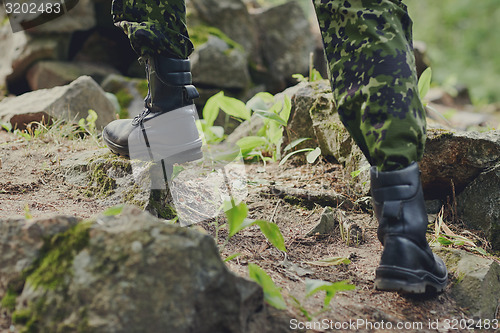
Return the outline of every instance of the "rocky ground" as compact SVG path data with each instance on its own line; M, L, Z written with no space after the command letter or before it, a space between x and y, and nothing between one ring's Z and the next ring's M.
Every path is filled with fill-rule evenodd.
M226 264L237 275L248 277L248 263L255 263L264 269L281 289L288 305L288 315L299 320L290 322L292 330L308 320L295 304L295 297L310 314L320 311L324 295L318 294L305 298L305 278L316 279L332 282L346 280L357 286L354 291L339 292L334 298L329 309L316 317L313 321L328 320L329 326L311 328L308 332L336 332L335 326L359 320L356 332L387 332L387 323L415 326L402 332L466 332L465 323L471 328L480 319L500 319L496 305L484 305L490 310L476 310L481 300L474 297L498 293L500 276L496 257L488 257L488 270L475 286L487 289L465 290L456 287L468 279L457 267L459 260L449 260L450 283L444 294L416 297L376 291L373 287L374 273L382 248L376 238L376 225L369 208L359 197L354 196L348 184L351 176L339 165L322 160L312 165L247 164L246 168L249 194L247 200L250 218L265 219L277 224L284 235L287 253L278 251L267 242L257 227L249 227L233 237L221 253L223 259L236 252L242 254ZM89 219L113 205L128 201L119 189L109 192L99 190L92 181L89 171L81 167L81 157L106 154L99 138L69 139L61 136L52 131L35 139L28 139L0 130L0 219L15 216L39 218L54 215L68 215ZM318 233L308 236L309 231L320 221L325 205L330 206L347 221L361 230L356 242L349 242L342 237L338 223L334 223L324 234ZM316 261L333 257L348 258L351 263L323 266ZM10 313L3 308L0 323L1 330L9 333ZM215 237L214 219L196 225ZM222 230L217 236L217 242L221 248L227 231ZM324 193L321 200L309 193ZM483 256L475 254L472 260L481 261ZM464 230L457 227L453 230L460 235ZM477 313L488 313L488 317L477 316ZM444 257L451 258L446 252L440 252ZM455 329L446 325L456 323Z

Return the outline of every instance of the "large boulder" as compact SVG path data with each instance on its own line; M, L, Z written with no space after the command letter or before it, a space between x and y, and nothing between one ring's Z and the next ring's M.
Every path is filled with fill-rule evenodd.
M309 147L313 148L320 147L322 155L326 157L331 156L345 167L347 175L352 174L351 180L351 184L355 190L361 194L367 194L369 190L369 164L361 151L354 142L340 120L334 104L329 82L325 80L315 82L298 84L297 89L289 90L291 93L292 105L291 118L289 122L289 131L290 135L288 143L301 138L311 138L312 140L307 141L297 148Z
M446 264L450 274L454 279L450 289L450 294L460 307L464 309L470 316L485 319L493 319L497 317L498 302L500 295L500 266L495 260L478 256L465 251L447 248L435 248L434 251L442 257Z
M46 239L52 238L56 234L64 232L78 223L82 219L67 217L54 217L36 221L21 219L15 219L1 220L0 225L0 298L4 297L8 291L13 292L19 292L23 285L23 274L36 260L42 251Z
M218 37L210 35L206 43L196 49L191 56L193 81L201 86L216 87L234 89L247 89L250 83L250 79L247 62L247 56L244 50L240 47L235 47Z
M460 132L444 129L435 129L429 128L424 156L420 164L423 185L425 194L428 199L444 198L449 195L458 194L469 184L484 171L497 165L500 161L500 130L483 132Z
M120 113L121 118L125 118L127 117L132 118L139 114L144 110L145 104L144 100L147 94L148 87L147 84L147 80L143 79L136 79L114 74L111 74L105 78L101 84L101 87L107 92L114 94L117 98L120 108L121 108Z
M267 74L272 89L281 90L287 87L287 80L290 80L292 75L298 73L307 73L310 61L310 53L315 51L315 39L311 38L312 32L310 23L299 4L293 0L277 6L269 7L253 11L252 15L256 23L259 34L259 46L263 62L267 69Z
M39 61L30 68L27 73L27 79L31 89L34 90L51 88L68 84L75 80L81 76L86 75L91 76L96 82L101 83L109 74L118 74L117 70L108 66L91 63L81 62L42 61Z
M88 30L92 28L96 25L96 15L94 7L94 0L78 0L74 6L69 3L64 4L68 10L65 14L60 16L54 20L46 21L42 24L29 29L29 33L36 34L63 33L70 33L82 30Z
M0 85L8 86L10 91L15 93L19 91L24 92L28 90L25 76L27 71L31 65L40 60L46 60L67 59L70 35L60 34L49 36L45 35L39 36L30 35L25 32L21 32L13 33L9 25L4 25L0 27L0 57L2 60L0 63Z
M475 180L471 182L457 198L457 209L459 216L470 228L482 230L485 234L494 251L500 251L500 162L493 168L487 170L479 175Z
M113 120L114 120L115 108L99 85L91 78L87 76L82 76L68 85L49 89L43 89L27 93L17 97L11 97L3 99L0 103L0 119L11 124L13 128L24 129L30 122L47 122L53 118L72 122L88 116L88 110L92 109L97 113L98 117L95 125L98 129L103 127Z
M219 29L232 39L241 45L252 58L255 62L259 58L256 47L258 36L255 29L254 24L245 4L242 0L189 0L188 3L194 10L199 18L204 22Z
M288 323L267 315L268 309L264 306L262 289L256 284L234 275L228 270L220 258L216 244L210 236L194 231L165 223L138 209L126 207L119 215L101 216L93 220L81 222L63 232L70 218L60 217L56 219L32 221L36 224L63 224L64 229L45 239L43 250L38 253L38 257L23 274L24 287L9 293L10 302L1 302L12 306L14 323L17 328L48 332L79 331L94 332L224 332L288 332ZM2 237L1 248L22 248L25 240L19 237L15 241ZM16 220L3 220L0 224L5 229L18 228L31 222ZM1 268L15 270L14 263Z

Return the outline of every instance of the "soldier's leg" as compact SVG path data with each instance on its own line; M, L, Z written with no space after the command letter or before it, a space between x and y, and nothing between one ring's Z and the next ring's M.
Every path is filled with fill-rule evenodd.
M130 157L136 151L148 150L150 156L162 155L161 158L172 158L172 154L180 159L197 159L201 154L201 142L195 124L196 111L192 100L199 96L192 82L188 56L193 50L193 45L189 38L186 25L186 8L184 0L113 0L112 11L115 24L123 29L128 36L133 48L140 57L146 68L146 77L148 81L148 91L143 112L132 120L128 119L114 120L103 129L103 138L110 150L117 154ZM131 134L143 129L144 139L138 142L144 143L146 148L137 145L134 141L130 142ZM151 146L158 146L162 154L151 154Z
M443 261L434 255L426 242L427 217L417 162L422 157L425 140L425 114L419 97L411 37L411 21L403 3L398 0L313 0L315 5L327 56L334 98L341 119L372 165L371 174L371 189L375 214L379 222L378 237L384 246L380 264L376 271L375 287L381 290L400 291L424 294L429 286L441 292L447 284L447 272Z
M133 48L139 56L146 55L161 54L165 56L181 58L186 59L193 50L193 45L189 38L186 23L186 11L185 0L152 1L150 0L113 0L112 7L113 18L116 25L122 28L129 38Z
M411 37L411 21L404 5L399 0L314 0L316 10L324 42L334 97L341 119L372 165L376 166L383 171L397 170L408 166L422 157L425 140L425 116L418 92Z

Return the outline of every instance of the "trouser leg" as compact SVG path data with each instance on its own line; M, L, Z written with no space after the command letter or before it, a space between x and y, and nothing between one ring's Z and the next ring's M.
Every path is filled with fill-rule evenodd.
M418 86L412 45L411 22L404 4L397 0L313 0L322 34L330 75L334 99L342 121L371 164L384 172L408 167L412 162L420 160L423 154L426 135L425 113L418 92Z
M164 56L185 59L193 52L193 45L189 38L186 23L186 9L185 0L152 1L150 0L113 0L112 7L113 20L118 27L122 28L128 36L132 46L135 51L139 56L143 56L147 55L151 56L160 54Z

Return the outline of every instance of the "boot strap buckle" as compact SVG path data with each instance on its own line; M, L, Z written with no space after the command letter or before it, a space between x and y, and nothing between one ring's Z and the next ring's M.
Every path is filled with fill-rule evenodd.
M382 217L391 220L389 219L394 219L399 220L401 217L403 202L401 201L385 201L383 204Z

